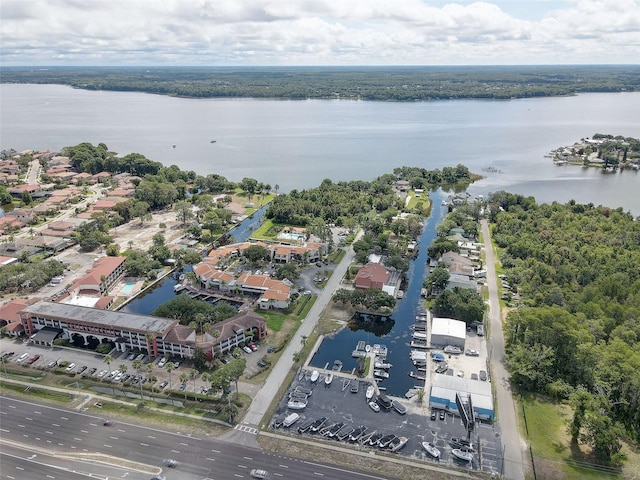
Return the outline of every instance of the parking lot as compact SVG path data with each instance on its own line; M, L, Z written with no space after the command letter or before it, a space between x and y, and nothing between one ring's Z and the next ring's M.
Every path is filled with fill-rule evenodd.
M138 372L133 365L134 358L140 358L139 354L115 352L111 355L111 361L110 365L104 362L105 356L91 351L57 346L47 347L2 337L0 341L0 352L6 355L5 360L8 365L14 363L41 369L48 369L63 364L65 369L73 365L69 373L88 375L95 379L106 378L117 381L123 381L126 375L131 376L125 380L132 382L135 376L142 376L146 382L150 376L156 377L155 386L162 389L169 387L169 379L174 390L200 392L205 385L200 376L194 380L190 378L181 388L180 375L191 373L192 365L176 358L162 362L163 357L152 359L145 355L141 357L142 367ZM251 375L265 368L258 365L261 359L267 352L267 346L256 344L256 350L249 353L241 353L247 362L246 374ZM239 387L242 392L253 396L257 387L252 384L239 382ZM180 365L170 373L165 367L169 362L179 361ZM116 380L121 365L126 365L126 371ZM37 356L37 359L29 364L29 360ZM151 373L148 370L148 364L152 365ZM19 362L21 356L26 356ZM112 372L116 373L109 377Z
M285 397L281 400L275 413L270 422L270 428L289 435L303 435L308 438L313 438L320 442L337 442L318 432L299 433L297 429L311 419L327 418L326 427L340 422L355 429L364 425L367 429L359 441L351 442L346 439L341 442L345 447L363 451L383 452L379 447L362 443L362 439L374 432L385 435L391 434L408 439L406 445L394 454L443 465L450 465L460 468L481 469L488 472L499 471L499 458L500 454L499 433L493 424L480 424L471 437L475 450L474 459L471 463L459 460L450 453L454 447L450 441L452 437L466 438L466 431L459 417L438 411L434 420L428 408L420 406L416 397L410 400L392 398L408 407L407 414L401 415L393 409L387 411L383 408L376 412L367 405L367 400L365 396L366 384L361 383L358 393L352 393L350 386L343 388L343 381L348 378L337 374L330 385L325 385L323 373L316 382L311 382L311 371L303 370L299 376L295 379ZM295 391L297 387L311 390L312 394L308 396L306 409L292 410L287 408L290 393ZM422 442L432 442L440 451L440 460L438 461L428 454L421 445ZM277 426L285 416L292 413L299 413L300 419L289 427Z

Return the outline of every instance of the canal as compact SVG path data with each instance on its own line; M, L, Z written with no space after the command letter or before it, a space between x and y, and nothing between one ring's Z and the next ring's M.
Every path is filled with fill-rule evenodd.
M357 359L351 357L351 353L355 348L358 342L362 340L371 345L376 343L386 345L388 349L387 361L394 366L389 370L390 377L381 382L379 386L387 388L385 393L396 396L403 396L407 390L417 384L422 386L424 382L418 382L408 374L416 369L410 360L411 325L415 323L415 317L423 303L421 296L422 283L428 273L427 264L428 258L427 249L436 236L436 227L444 218L448 209L440 204L446 196L445 192L439 191L429 194L433 205L430 217L426 219L423 230L418 242L419 246L418 255L411 260L407 276L409 284L402 300L398 300L395 308L390 318L379 320L354 320L345 328L331 338L325 338L310 362L312 366L323 368L328 363L330 369L335 359L343 362L343 371L350 371L355 368Z
M181 272L174 272L152 288L143 292L137 297L122 308L123 312L149 315L157 308L171 299L175 296L174 287L179 281L178 279ZM248 240L252 233L263 223L268 204L253 213L234 228L229 233L233 243L242 242ZM186 266L183 271L186 272L191 271L192 266Z

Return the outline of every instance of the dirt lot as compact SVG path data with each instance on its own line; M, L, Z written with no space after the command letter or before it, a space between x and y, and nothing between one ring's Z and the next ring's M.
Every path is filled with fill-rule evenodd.
M184 235L184 231L183 226L177 221L175 212L169 210L158 213L154 213L151 220L141 223L138 219L113 229L110 232L114 239L114 243L119 245L121 251L127 250L130 246L129 242L132 242L131 246L138 249L146 250L153 244L152 239L155 234L160 233L164 235L167 246ZM166 225L166 228L160 228L160 224Z

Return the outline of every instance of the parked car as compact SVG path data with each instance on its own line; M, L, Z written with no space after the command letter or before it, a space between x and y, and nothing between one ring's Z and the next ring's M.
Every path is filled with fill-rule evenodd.
M16 359L17 364L18 363L21 363L28 359L29 358L29 354L27 353L25 353Z
M480 336L484 336L485 334L484 326L482 325L478 325L477 328L477 335Z
M179 387L179 391L184 391L186 388L186 383L181 383Z
M479 375L480 380L485 381L487 380L487 372L483 370L480 370Z
M92 367L87 373L89 375L93 375L97 370L97 368L96 367Z
M253 352L251 348L247 346L243 346L245 347L242 347L242 350L247 353L250 354Z
M434 408L432 411L431 409L431 420L434 421L437 419L437 412Z
M477 350L471 349L466 349L465 351L465 355L470 356L479 356L479 352Z
M251 343L248 345L251 350L255 352L256 350L257 352L258 348L255 343Z
M174 369L180 368L179 367L181 364L181 362L179 361L174 361L173 363Z
M257 362L257 365L262 368L267 367L267 363L263 360L262 359Z
M11 351L9 352L4 352L1 357L3 359L9 358L15 354L15 352Z
M439 416L440 420L445 420L446 416L446 412L443 410L441 410Z
M158 387L161 389L163 389L168 385L168 381L161 381L163 382L159 383Z
M72 363L67 366L66 371L69 372L73 371L75 369L76 365L75 363Z
M40 355L36 354L28 359L27 364L31 365L32 364L36 362L40 357Z
M474 373L472 373L471 376L471 380L477 380L479 379L478 374Z
M84 372L87 368L87 366L81 366L78 371L79 374L80 372L80 374Z

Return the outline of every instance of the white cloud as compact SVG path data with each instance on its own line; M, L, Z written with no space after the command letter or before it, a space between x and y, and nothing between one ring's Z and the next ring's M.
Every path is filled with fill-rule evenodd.
M640 0L572 0L545 2L530 0L518 2L517 8L505 1L433 0L143 0L0 0L0 62L4 65L124 65L129 64L152 65L170 64L189 65L257 65L442 64L629 63L640 62ZM526 16L528 2L536 15Z

